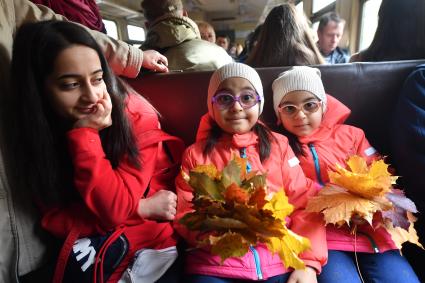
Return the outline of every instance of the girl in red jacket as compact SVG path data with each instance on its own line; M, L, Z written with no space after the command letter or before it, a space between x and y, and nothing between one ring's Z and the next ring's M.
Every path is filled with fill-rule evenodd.
M126 243L122 249L110 253L122 255L113 270L108 282L117 282L140 249L167 249L167 254L172 254L169 261L163 263L154 280L169 267L176 257L176 237L169 221L173 220L176 212L176 194L167 190L155 190L150 182L164 156L160 142L149 142L159 131L158 115L148 102L136 94L129 94L123 84L113 75L99 47L91 36L83 28L71 23L50 21L26 25L20 28L16 36L13 53L12 74L14 93L11 104L16 114L13 125L16 129L15 146L16 173L42 208L42 227L65 242L57 264L54 280L58 283L73 256L81 266L77 273L92 272L100 252L92 246L94 237L111 234L102 247L106 249L101 261L100 271L104 268L103 261L108 261L108 246L113 246L121 235ZM73 281L71 272L63 278L64 282Z
M362 130L353 126L342 124L350 114L350 109L334 98L325 94L319 70L301 65L283 73L272 83L274 107L279 122L283 127L283 132L288 138L291 146L298 158L306 176L322 185L329 181L328 170L332 170L337 163L344 164L351 155L359 155L366 158L369 162L378 157L376 150L370 146ZM327 246L329 250L328 264L324 266L322 273L318 278L318 282L361 282L357 272L354 252L356 248L361 274L366 282L418 282L416 275L405 258L401 256L390 236L383 227L375 229L368 224L364 224L359 227L356 241L347 225L340 228L332 225L327 225Z
M207 249L190 249L186 256L186 270L187 276L184 282L215 283L237 282L241 279L250 281L261 280L265 282L289 282L316 282L316 272L320 272L322 266L326 261L326 246L318 244L325 240L325 231L317 215L305 213L302 209L307 204L308 184L296 157L289 146L286 138L272 132L258 120L264 105L264 98L262 84L257 72L249 66L239 63L232 63L222 67L213 73L209 84L207 105L208 113L202 118L196 142L186 150L182 162L182 170L187 173L198 165L213 164L221 171L235 155L248 158L249 170L267 172L268 193L275 192L284 188L289 200L297 210L291 216L291 229L311 240L314 249L301 255L307 266L305 270L293 271L285 267L277 254L271 254L263 243L251 248L243 257L228 258L222 263L219 257L211 254ZM193 211L191 201L193 197L193 190L180 175L176 179L178 200L175 228L192 248L197 246L196 235L177 221L187 213Z

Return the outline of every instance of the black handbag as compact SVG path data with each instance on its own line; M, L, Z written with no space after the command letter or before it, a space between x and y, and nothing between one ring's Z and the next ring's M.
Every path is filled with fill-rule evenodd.
M77 282L81 283L88 282L100 282L107 281L127 254L129 250L129 243L127 238L123 233L123 227L103 235L99 235L82 238L78 238L79 229L75 227L68 236L62 248L57 264L54 277L53 282L58 282L70 283Z

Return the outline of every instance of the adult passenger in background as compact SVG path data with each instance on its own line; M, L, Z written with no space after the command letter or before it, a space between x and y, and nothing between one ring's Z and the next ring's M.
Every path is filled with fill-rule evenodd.
M31 202L31 198L24 194L24 190L16 186L8 176L13 171L8 160L13 159L13 152L9 151L6 142L7 135L4 131L4 125L10 121L10 117L5 116L5 99L10 90L9 77L13 40L16 31L22 24L26 23L52 19L63 20L63 17L44 6L38 6L27 0L0 0L0 58L0 112L1 116L0 151L0 235L0 282L17 282L20 276L24 275L40 267L45 259L46 246L43 239L38 215ZM102 33L91 31L92 35L100 46L115 74L131 77L136 77L141 67L162 71L166 71L167 59L157 52L151 50L144 52L130 46L126 43L112 39Z
M424 244L425 234L425 179L423 175L425 171L425 65L420 65L409 75L404 84L397 103L393 117L391 142L393 155L392 158L393 163L397 169L397 175L402 176L398 180L408 196L414 201L419 212L418 219L415 225L419 238ZM415 246L407 245L403 248L404 255L409 259L419 278L425 282L425 272L424 268L425 256L425 252Z
M312 37L311 30L307 23L307 20L303 14L299 14L296 9L292 4L285 3L281 5L274 7L267 16L262 29L258 43L246 61L247 64L256 67L294 66L299 65L310 65L323 64L324 60L319 51Z
M249 55L252 51L258 42L259 36L261 32L263 25L262 23L255 28L255 30L248 35L245 40L245 46L243 50L240 54L237 59L238 62L245 62Z
M319 49L325 60L327 64L347 63L349 60L349 56L347 50L343 49L338 46L343 34L345 24L345 20L341 19L338 14L334 12L330 12L323 15L320 20L317 33L319 39L317 43Z
M144 0L141 5L147 22L146 23L147 31L146 40L141 47L143 49L155 49L164 55L168 58L169 68L173 70L193 71L202 70L214 70L232 61L232 58L221 48L214 44L201 39L198 27L196 23L187 17L187 13L183 8L182 0Z
M56 13L65 16L69 20L74 22L79 23L93 30L97 30L106 33L106 30L104 25L97 5L95 0L83 0L85 1L77 0L31 0L31 2L49 7L51 9Z
M425 59L425 18L424 14L425 8L425 0L382 0L378 15L378 25L372 42L368 48L352 56L350 62L363 61L387 61L404 60Z
M200 33L202 39L208 41L212 43L215 43L216 41L216 36L215 31L212 25L207 22L201 21L197 22L197 23Z
M224 35L218 35L216 39L216 44L221 47L228 52L229 50L230 42L230 38Z

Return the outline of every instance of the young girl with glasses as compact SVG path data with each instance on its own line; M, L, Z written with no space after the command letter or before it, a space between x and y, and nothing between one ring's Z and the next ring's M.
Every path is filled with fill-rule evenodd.
M299 66L281 74L273 83L273 102L278 121L283 127L283 132L288 138L291 146L299 160L307 178L314 180L322 186L329 182L328 171L334 169L337 163L344 165L349 157L353 155L359 155L365 158L369 162L379 157L375 149L370 145L361 129L343 123L350 114L350 109L334 98L325 94L319 69L303 66ZM347 224L339 228L333 225L326 225L327 245L329 250L328 261L318 278L319 282L342 282L353 283L362 282L357 271L354 252L357 251L360 270L365 282L418 282L417 278L406 259L401 256L390 236L384 228L373 227L358 220L353 221L359 221L359 225L356 240Z
M186 277L184 282L218 282L247 282L259 280L263 282L287 282L288 278L296 282L316 282L316 273L320 271L326 260L326 247L318 243L324 242L325 232L318 215L308 214L301 209L306 206L307 196L312 190L307 182L300 166L285 137L271 132L259 119L264 105L264 98L261 80L254 69L241 63L232 63L222 67L213 73L209 83L207 104L208 112L201 120L196 142L186 150L182 162L182 170L187 173L197 165L214 164L220 171L235 156L246 157L248 161L247 170L267 173L267 194L283 189L296 210L291 216L291 223L290 227L293 231L310 239L313 249L300 255L307 265L306 269L293 271L285 267L278 255L270 253L264 244L253 246L243 257L226 259L222 264L220 257L211 254L208 249L197 248L196 234L177 222L187 213L193 211L190 201L193 197L193 190L183 179L181 175L176 178L178 201L175 228L188 243L190 248L186 257Z

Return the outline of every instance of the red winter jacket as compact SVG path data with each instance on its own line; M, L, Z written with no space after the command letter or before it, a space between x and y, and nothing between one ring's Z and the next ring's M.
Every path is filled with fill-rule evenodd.
M113 169L103 150L98 131L88 128L71 129L67 134L69 145L69 152L73 162L75 171L75 187L83 201L70 204L66 207L50 208L43 216L41 226L59 238L65 238L77 222L82 228L80 237L106 233L121 225L125 225L124 233L129 241L129 252L109 280L110 283L118 281L136 251L142 248L160 249L176 245L176 239L170 222L158 222L141 218L136 214L139 201L143 196L156 169L157 160L162 158L158 142L148 147L144 146L144 139L150 130L155 130L159 128L159 124L157 114L150 104L140 97L135 95L130 95L127 104L126 110L140 149L140 157L141 169L137 169L125 159L121 161L117 168ZM154 194L154 188L150 187L149 195Z
M347 107L333 97L328 95L328 101L327 110L323 117L322 123L318 129L309 136L299 138L306 156L299 156L300 164L303 169L306 176L307 177L319 183L324 184L329 181L328 170L334 170L337 163L345 167L347 159L353 155L359 155L365 158L370 162L379 157L375 150L368 142L363 131L353 126L343 124L351 112ZM359 227L359 233L357 233L356 248L354 238L347 225L337 229L334 225L327 225L327 237L328 249L333 250L354 251L355 249L359 252L377 252L374 248L375 244L381 253L390 249L397 249L391 238L383 227L375 229L368 224ZM313 151L317 152L315 157Z
M322 222L318 214L307 213L303 209L308 201L309 188L315 193L315 189L310 188L313 182L308 183L293 152L289 146L286 137L275 133L273 135L276 140L272 142L270 157L261 163L258 150L258 136L253 132L231 135L223 134L212 151L206 156L203 152L210 123L207 113L202 119L196 142L185 151L182 161L182 170L187 173L198 165L207 164L213 164L221 171L234 156L239 155L242 148L246 148L246 154L253 171L267 172L267 185L268 193L276 192L284 188L290 203L294 205L295 210L291 215L290 227L293 231L310 239L313 249L300 255L306 264L320 271L327 259L327 251L325 239L326 235ZM219 257L213 255L205 249L193 249L188 252L186 258L186 272L190 274L199 274L231 278L255 280L264 279L291 271L285 267L277 254L273 255L268 251L265 245L261 244L256 246L240 258L233 257L226 259L222 264ZM178 198L176 221L174 225L177 231L188 243L192 247L197 246L196 237L197 233L190 231L177 221L186 214L193 211L191 203L193 196L193 190L179 174L176 180L176 186Z

